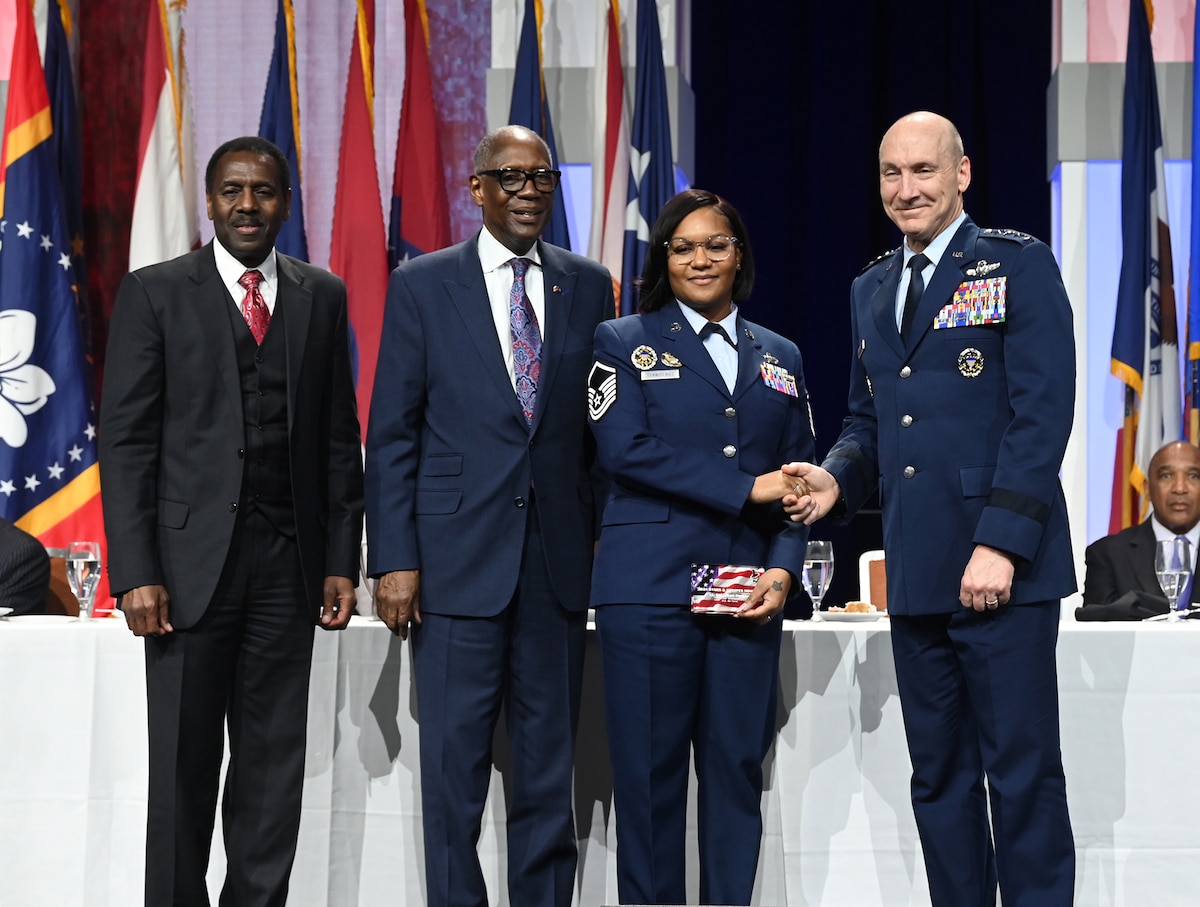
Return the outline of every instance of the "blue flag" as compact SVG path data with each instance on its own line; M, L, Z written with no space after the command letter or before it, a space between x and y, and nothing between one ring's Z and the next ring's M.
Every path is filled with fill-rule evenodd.
M102 539L95 420L92 403L92 380L85 353L74 285L77 278L59 178L49 98L28 3L17 3L16 36L3 139L5 168L0 185L0 514L50 545L64 547L73 539Z
M540 39L541 0L526 0L523 24L518 48L509 118L509 124L526 126L541 135L549 147L553 166L558 166L559 160L549 108L546 98L542 68ZM565 249L571 249L568 221L562 186L553 193L553 212L542 239Z
M292 0L278 0L274 45L268 76L259 130L259 135L277 145L288 160L292 176L290 218L284 222L276 240L276 248L280 252L305 261L309 260L301 186L299 105L296 78L296 58L294 36L294 13Z
M1110 528L1121 528L1139 522L1146 505L1146 481L1151 457L1164 443L1181 438L1180 361L1162 150L1161 125L1147 11L1142 0L1132 0L1125 70L1121 191L1122 256L1112 346L1111 372L1126 385L1125 419L1117 449Z
M636 312L638 303L635 282L641 275L647 254L650 229L664 205L676 193L675 185L669 114L660 30L656 3L640 2L637 8L637 43L636 81L630 156L631 173L626 214L621 300L622 315Z

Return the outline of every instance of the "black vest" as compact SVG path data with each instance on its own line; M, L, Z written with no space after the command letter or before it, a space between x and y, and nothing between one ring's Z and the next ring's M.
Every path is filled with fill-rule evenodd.
M278 298L270 324L261 346L257 345L238 308L230 307L245 425L245 463L239 510L246 514L249 507L258 510L283 534L293 538L296 530L291 487L287 403L287 360L285 340L284 309Z

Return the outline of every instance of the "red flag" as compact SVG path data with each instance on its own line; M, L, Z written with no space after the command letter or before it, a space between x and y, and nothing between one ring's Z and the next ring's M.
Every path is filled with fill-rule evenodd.
M365 438L378 354L388 274L386 240L377 166L374 154L373 111L374 96L372 71L374 0L357 0L356 26L352 42L332 226L330 270L342 277L347 286L348 307L355 347L355 372L359 418Z
M450 222L429 60L428 20L424 0L404 0L405 23L406 69L398 136L389 233L389 265L394 268L401 260L449 246L451 242Z
M130 270L173 258L197 247L199 242L191 111L183 54L182 4L160 0L148 0L149 19L146 40L142 113L138 149L138 172L130 239Z
M624 246L625 215L628 198L630 131L620 44L620 22L617 0L602 0L598 8L595 93L594 102L595 117L593 161L593 213L588 255L610 269L617 298L617 310L621 311L620 288Z

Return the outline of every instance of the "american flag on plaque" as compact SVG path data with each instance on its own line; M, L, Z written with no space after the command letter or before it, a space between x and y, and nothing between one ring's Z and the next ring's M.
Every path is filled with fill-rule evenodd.
M695 613L720 614L737 612L748 600L764 571L763 567L717 564L691 564L691 610Z

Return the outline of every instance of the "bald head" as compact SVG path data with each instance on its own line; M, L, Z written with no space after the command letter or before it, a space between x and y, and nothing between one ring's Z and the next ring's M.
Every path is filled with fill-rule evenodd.
M1200 449L1187 442L1180 441L1167 444L1155 453L1150 462L1148 479L1149 493L1154 514L1161 524L1175 534L1185 534L1200 521Z
M485 135L475 149L473 161L475 173L495 168L494 160L497 146L509 143L518 143L533 142L539 146L550 166L553 166L552 157L547 143L538 133L524 126L510 124L501 127Z
M963 152L961 137L951 121L942 116L926 111L919 111L900 118L884 135L879 151L881 200L889 217L905 234L907 246L915 252L920 252L957 218L963 209L962 196L970 182L970 162Z

